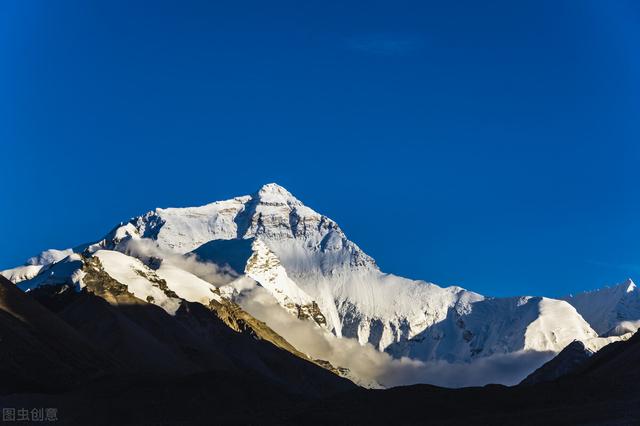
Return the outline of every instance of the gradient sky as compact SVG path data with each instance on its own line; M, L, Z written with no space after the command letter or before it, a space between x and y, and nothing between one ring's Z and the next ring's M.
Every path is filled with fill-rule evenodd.
M46 248L63 248L100 238L117 223L157 207L197 205L255 191L261 184L274 181L286 187L306 204L336 220L351 239L376 259L382 270L447 285L456 284L488 295L559 295L640 277L640 204L637 167L640 157L640 2L630 1L370 1L364 2L60 1L4 0L0 5L0 268L12 267Z

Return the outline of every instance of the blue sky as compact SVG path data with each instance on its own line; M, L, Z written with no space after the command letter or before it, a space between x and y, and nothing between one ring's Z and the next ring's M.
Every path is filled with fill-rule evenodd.
M386 271L447 285L456 284L490 295L541 294L554 296L640 277L640 201L636 168L640 157L640 4L634 1L338 2L80 1L10 1L0 2L0 223L0 268L12 267L47 247L64 248L100 237L118 222L156 207L195 205L252 192L264 183L277 181L310 206L334 219Z

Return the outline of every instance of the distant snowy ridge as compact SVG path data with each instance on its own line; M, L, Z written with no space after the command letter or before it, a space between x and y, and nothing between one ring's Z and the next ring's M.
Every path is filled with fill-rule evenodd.
M562 301L538 297L520 297L518 298L502 298L478 300L459 309L450 310L447 317L412 339L394 344L389 350L395 355L429 360L434 359L443 359L453 362L460 360L469 361L476 357L527 350L556 352L575 340L587 341L598 336L570 304Z
M629 279L622 283L614 286L567 296L564 299L575 307L578 311L600 335L618 335L637 330L640 319L640 290L632 280Z
M53 249L43 251L38 256L30 257L24 265L3 271L0 271L0 274L15 284L22 281L30 279L39 274L42 270L47 268L51 265L62 260L73 253L72 249L59 250Z

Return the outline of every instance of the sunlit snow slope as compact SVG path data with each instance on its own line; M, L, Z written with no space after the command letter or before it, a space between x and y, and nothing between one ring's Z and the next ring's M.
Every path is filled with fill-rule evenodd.
M578 311L600 335L621 335L630 331L636 331L640 323L640 290L630 278L623 283L614 286L568 296L563 298L575 307Z

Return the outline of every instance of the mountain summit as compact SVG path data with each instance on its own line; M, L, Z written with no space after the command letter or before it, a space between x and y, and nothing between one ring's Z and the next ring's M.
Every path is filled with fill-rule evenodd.
M283 187L275 183L269 183L262 186L253 196L254 200L256 198L262 201L267 203L271 202L292 204L297 205L302 205L302 203L297 199L287 190Z
M625 281L614 286L568 296L563 298L576 308L598 333L602 335L618 335L637 330L640 325L640 290L630 278Z

